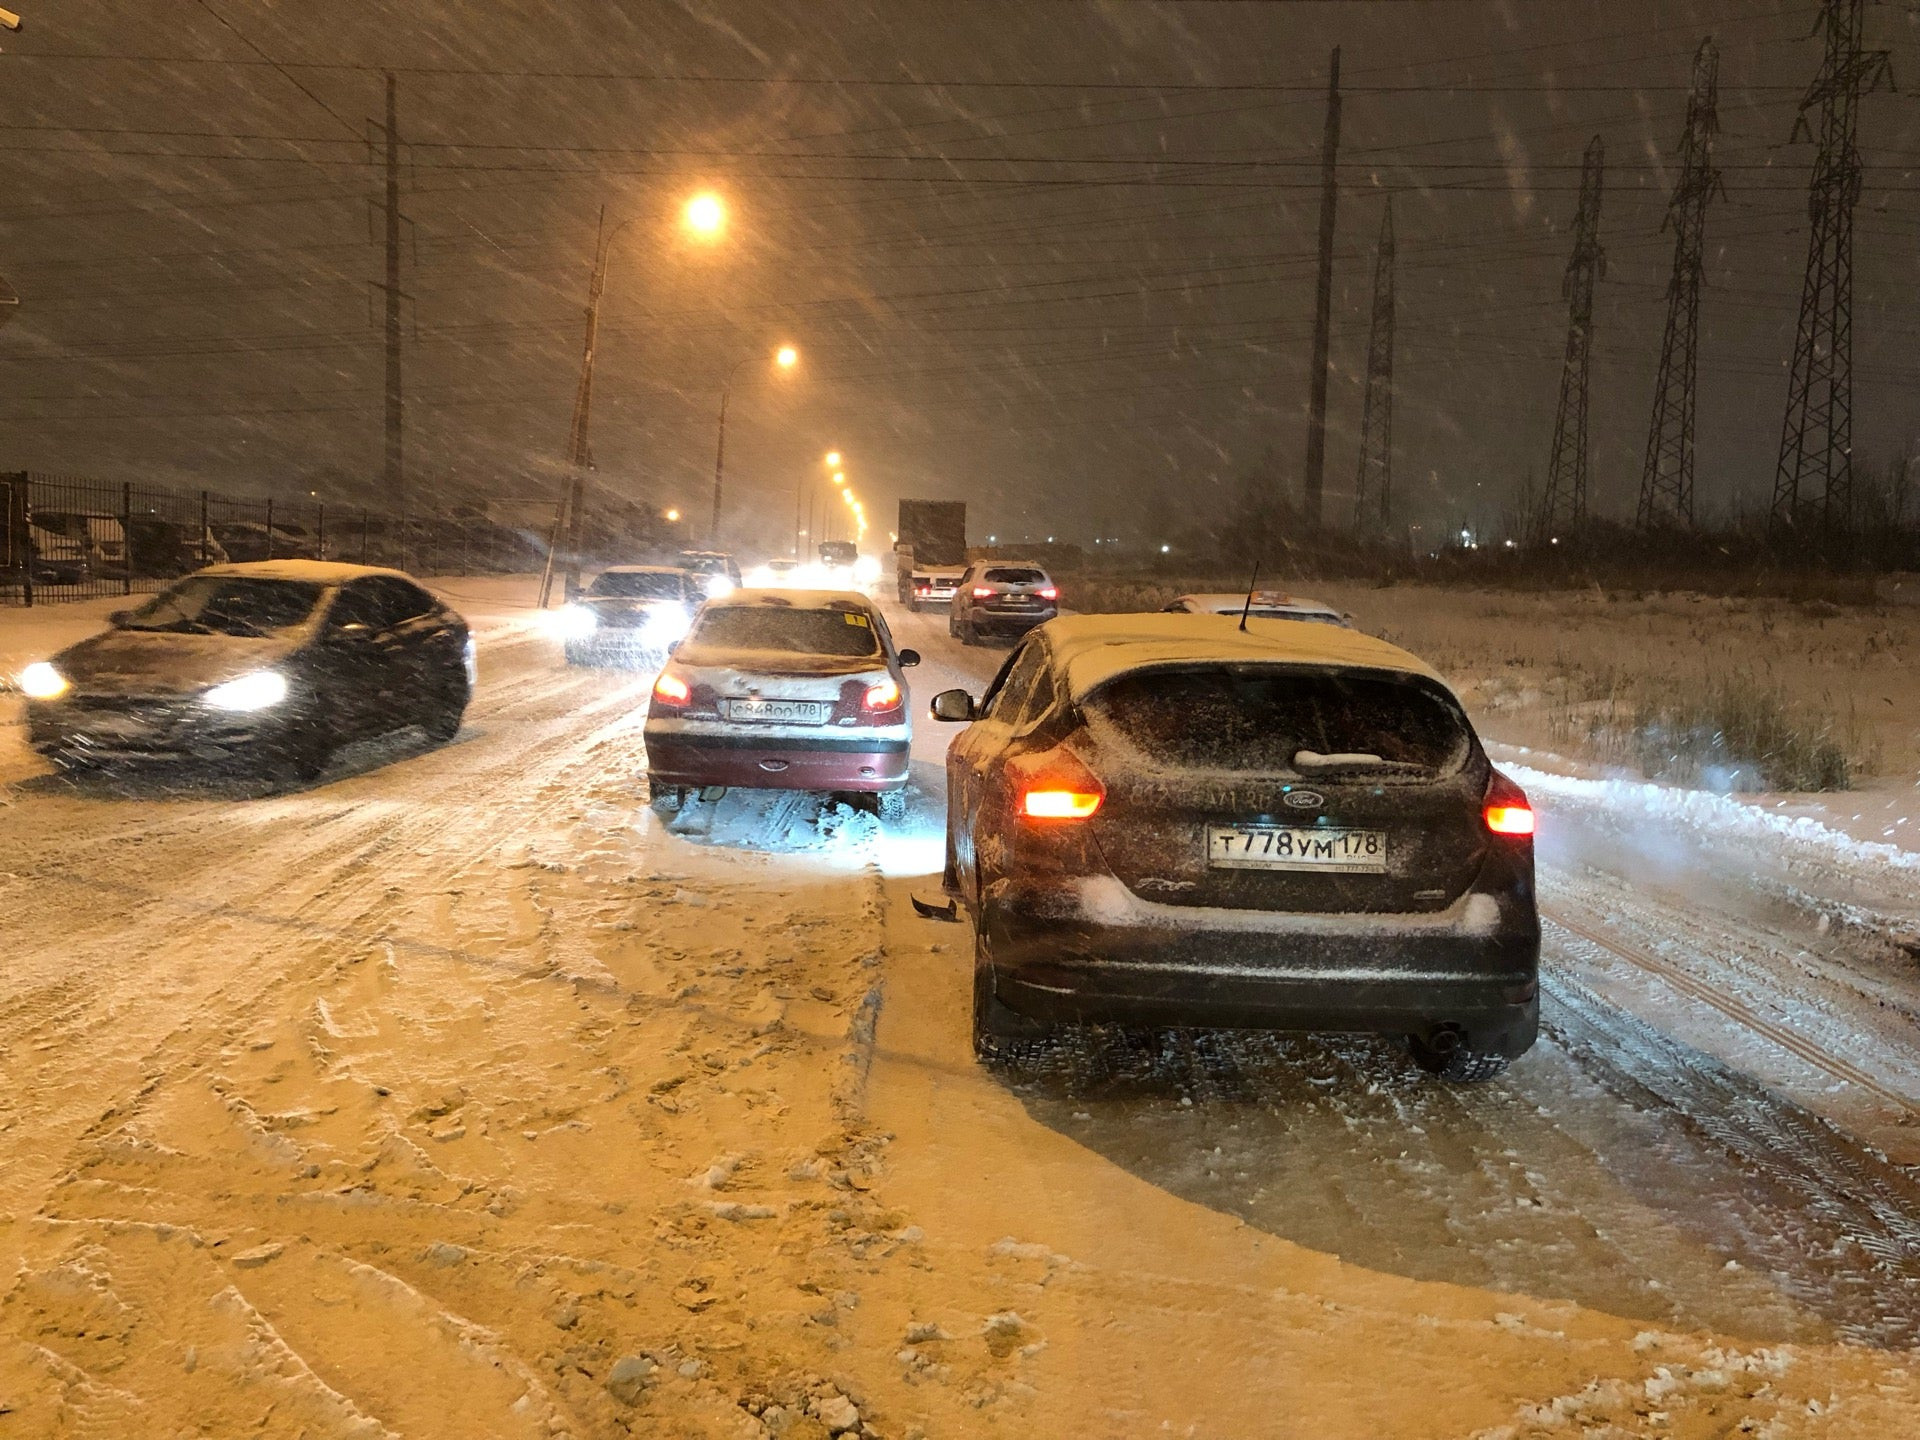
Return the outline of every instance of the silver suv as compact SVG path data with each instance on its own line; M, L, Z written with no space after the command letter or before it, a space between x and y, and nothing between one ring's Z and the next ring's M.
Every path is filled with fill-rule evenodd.
M1004 561L974 561L958 584L950 608L949 633L971 646L985 635L1018 636L1057 616L1058 589L1045 571L1036 566Z

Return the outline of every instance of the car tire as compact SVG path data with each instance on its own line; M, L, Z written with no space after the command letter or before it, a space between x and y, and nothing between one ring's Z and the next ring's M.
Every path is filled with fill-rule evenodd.
M664 817L677 814L684 806L688 793L685 787L669 785L649 778L648 783L649 804L654 811Z
M1410 1049L1415 1063L1424 1071L1438 1079L1450 1083L1482 1083L1496 1078L1508 1068L1511 1057L1495 1052L1479 1051L1460 1046L1444 1051L1418 1036L1410 1038Z
M267 771L269 778L278 786L304 786L313 783L324 773L335 749L331 739L323 730L309 735L293 735L286 738L279 749L268 758Z
M949 634L950 638L959 638L960 632L957 619L950 610L949 615Z
M902 823L907 819L909 807L906 789L902 789L880 792L876 798L876 812L882 823L891 825Z
M463 672L452 678L442 686L429 706L420 723L428 738L436 744L447 744L459 734L470 697L470 688Z
M990 1066L1007 1067L1030 1064L1042 1058L1049 1049L1054 1030L1048 1024L1017 1013L997 998L989 944L984 937L989 916L984 911L977 917L972 1005L972 1046L977 1061Z

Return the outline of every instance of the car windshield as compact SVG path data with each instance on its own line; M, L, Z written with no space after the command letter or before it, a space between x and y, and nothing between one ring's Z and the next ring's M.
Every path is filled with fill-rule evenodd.
M867 615L850 609L790 608L773 605L738 605L709 609L698 621L687 644L717 650L751 650L845 658L877 657L881 652L879 639Z
M1013 585L1039 585L1045 583L1045 573L1037 569L1014 567L997 567L988 569L983 576L983 583Z
M1455 707L1410 681L1271 666L1209 665L1130 672L1105 683L1082 706L1092 719L1111 726L1154 762L1166 768L1316 775L1359 771L1385 778L1404 776L1430 777L1456 770L1468 754L1471 732Z
M188 578L154 596L126 619L124 629L210 633L244 636L261 636L299 625L311 615L324 588L313 582L262 578L201 575Z
M668 572L608 571L597 576L586 593L591 598L683 599L685 594L685 579L681 574Z

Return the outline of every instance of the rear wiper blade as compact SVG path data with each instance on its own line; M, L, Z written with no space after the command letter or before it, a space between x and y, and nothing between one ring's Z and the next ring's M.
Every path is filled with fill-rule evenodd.
M1392 761L1371 753L1357 752L1325 754L1308 750L1299 750L1292 758L1292 767L1303 773L1322 773L1330 771L1363 771L1369 773L1398 774L1430 774L1431 767L1414 762Z

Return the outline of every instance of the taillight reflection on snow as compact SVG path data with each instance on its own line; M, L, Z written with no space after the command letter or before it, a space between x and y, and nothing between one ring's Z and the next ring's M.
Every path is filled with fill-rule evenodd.
M690 698L690 688L684 680L670 672L662 672L658 677L653 688L654 698L663 704L677 706L686 704Z

